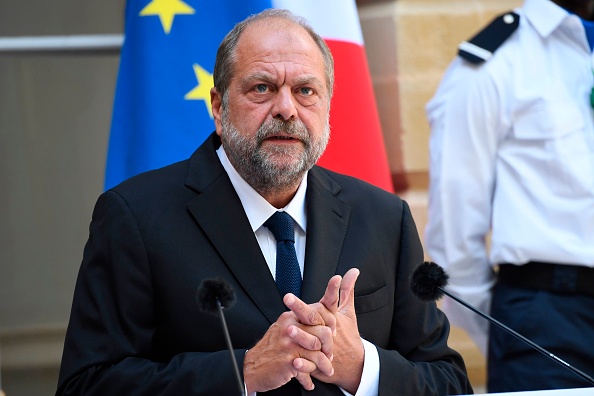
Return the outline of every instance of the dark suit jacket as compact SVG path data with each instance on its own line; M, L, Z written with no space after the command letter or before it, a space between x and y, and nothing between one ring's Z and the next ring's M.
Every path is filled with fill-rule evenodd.
M235 395L237 389L219 318L199 311L195 299L197 287L204 278L222 277L233 286L238 301L225 315L241 371L245 351L256 343L285 308L238 197L215 152L221 141L214 133L188 160L134 177L101 195L95 207L76 288L64 350L57 395ZM306 203L308 226L302 297L308 303L319 301L330 278L353 267L359 268L361 273L355 288L355 303L361 336L377 346L381 363L379 395L438 395L470 392L463 361L459 355L446 346L450 325L434 303L422 303L409 291L409 274L423 259L421 244L407 204L395 196L356 179L315 167L309 173ZM289 384L269 393L283 395L342 395L338 387L317 382L314 392L304 391L293 379Z

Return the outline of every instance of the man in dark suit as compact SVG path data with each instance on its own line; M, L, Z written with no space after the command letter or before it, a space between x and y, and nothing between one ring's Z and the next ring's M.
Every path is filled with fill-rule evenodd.
M324 151L329 135L328 117L333 83L333 58L323 41L305 22L283 10L268 10L237 25L223 41L217 55L211 98L216 131L188 160L134 177L101 195L96 206L76 288L57 391L59 395L231 395L239 393L219 319L200 311L194 300L197 286L206 278L223 277L235 290L237 304L225 314L246 392L285 395L369 395L440 395L472 392L461 357L447 346L449 324L434 303L421 302L409 291L409 274L423 259L422 248L407 204L397 197L356 179L334 173L313 165ZM278 289L277 242L267 218L279 211L289 214L294 222L296 260L302 275L301 291L285 294Z

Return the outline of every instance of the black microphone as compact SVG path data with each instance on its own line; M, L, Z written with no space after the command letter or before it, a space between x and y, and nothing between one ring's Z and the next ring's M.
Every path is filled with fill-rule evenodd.
M201 283L197 290L196 299L200 310L215 315L219 315L223 328L228 350L230 354L240 395L245 396L244 387L240 374L237 362L234 353L223 310L231 308L235 302L235 294L231 285L221 278L215 279L204 279Z
M445 290L449 277L441 266L435 263L425 261L415 269L410 279L410 287L412 291L420 300L427 301L435 301L441 298L444 294L476 313L498 327L503 330L524 342L541 353L547 356L556 362L567 368L591 384L594 384L594 379L585 373L569 364L552 353L530 340L488 315L484 313L458 297Z

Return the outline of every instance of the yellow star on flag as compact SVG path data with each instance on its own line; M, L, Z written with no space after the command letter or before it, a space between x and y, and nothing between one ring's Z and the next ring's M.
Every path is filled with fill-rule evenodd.
M152 0L149 4L142 9L139 15L142 16L151 16L155 15L159 16L161 23L166 34L170 33L175 15L192 14L196 13L192 7L180 0Z
M184 97L187 100L203 100L206 106L209 113L210 118L213 119L212 110L212 106L210 100L210 91L214 84L213 75L203 68L198 64L194 64L193 67L198 83L198 85L186 94Z

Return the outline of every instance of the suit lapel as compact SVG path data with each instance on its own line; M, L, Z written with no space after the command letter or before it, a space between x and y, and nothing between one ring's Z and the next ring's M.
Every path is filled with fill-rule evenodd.
M309 173L308 184L308 189L306 197L307 221L306 253L304 269L304 279L302 287L302 299L308 303L317 302L324 294L328 280L336 274L338 264L348 226L351 207L336 197L341 187L318 167L314 167Z
M277 289L239 199L215 152L220 144L218 137L214 133L194 154L190 159L187 186L197 192L197 196L188 203L188 209L236 279L239 284L272 324L285 309ZM337 197L341 187L317 166L309 171L306 205L308 221L302 299L308 303L317 302L323 296L328 281L336 272L348 225L351 208Z
M221 144L215 134L204 143L190 159L190 167L186 185L199 193L188 204L189 210L235 277L237 282L271 323L277 320L278 316L286 309L279 295L273 278L269 270L239 199L214 150Z

